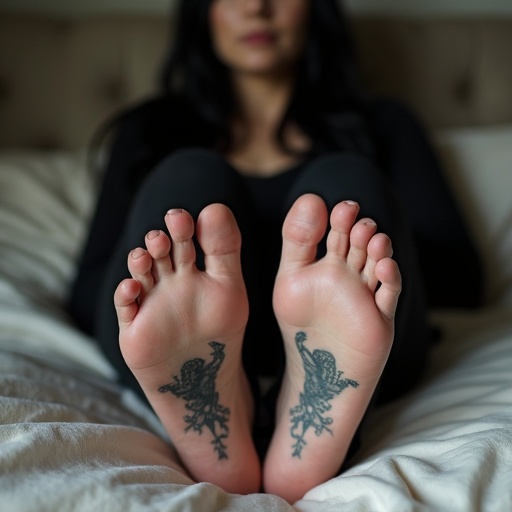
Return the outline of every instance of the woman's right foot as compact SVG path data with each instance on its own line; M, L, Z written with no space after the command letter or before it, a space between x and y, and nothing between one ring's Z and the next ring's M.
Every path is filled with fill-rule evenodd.
M223 205L216 204L205 207L198 219L196 229L197 239L205 255L205 272L199 271L196 266L193 240L194 221L184 210L170 210L164 219L172 240L162 231L152 231L146 235L146 249L138 248L129 253L128 266L132 277L119 284L114 297L120 330L120 346L124 358L168 432L187 470L194 479L217 484L228 492L243 493L257 492L260 487L260 466L252 439L253 402L248 382L242 366L241 353L243 337L248 316L248 303L240 265L241 236L232 213Z
M264 486L266 491L277 494L291 502L301 498L306 491L330 478L340 469L353 437L370 401L387 359L393 340L395 311L401 287L400 273L396 264L391 258L392 250L389 237L376 233L377 225L370 219L356 220L359 210L358 204L350 201L339 203L331 213L326 255L320 260L316 259L317 247L327 228L328 216L326 206L320 197L308 193L298 199L288 214L283 227L283 252L274 290L274 310L282 332L286 351L286 367L276 413L276 427L264 465Z

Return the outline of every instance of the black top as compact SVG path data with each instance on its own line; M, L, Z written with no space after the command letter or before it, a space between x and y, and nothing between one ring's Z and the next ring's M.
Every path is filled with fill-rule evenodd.
M433 307L475 307L481 304L483 296L483 277L481 263L438 161L421 126L409 110L394 100L377 100L371 107L367 118L369 132L374 144L376 164L391 180L404 212L413 228L422 272L426 283L429 305ZM75 284L75 294L88 281L99 275L113 253L139 182L163 158L176 149L191 146L190 141L196 141L192 146L212 148L213 144L179 103L172 103L168 100L156 99L139 106L121 120L115 134L96 211ZM295 174L291 171L272 178L247 178L248 187L262 211L274 208L268 197L280 197L279 190L288 188L288 180ZM168 122L177 119L184 122Z

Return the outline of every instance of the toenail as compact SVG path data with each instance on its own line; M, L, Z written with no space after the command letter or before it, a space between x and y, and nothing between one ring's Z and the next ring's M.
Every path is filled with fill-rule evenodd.
M373 220L369 219L364 221L364 224L371 227L376 226L376 224Z
M144 251L139 248L138 248L131 251L130 255L132 258L133 259L137 259L141 257L144 253Z
M160 231L158 230L153 230L149 232L148 231L147 235L146 235L148 239L151 240L159 236L160 235Z
M345 200L344 202L350 205L357 205L357 202L352 200Z
M184 212L184 210L182 209L177 208L175 209L171 209L166 213L169 215L174 215L179 214Z

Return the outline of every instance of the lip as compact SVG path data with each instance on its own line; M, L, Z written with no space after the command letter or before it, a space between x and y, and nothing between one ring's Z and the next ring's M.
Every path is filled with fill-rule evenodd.
M259 31L255 31L247 34L240 38L245 43L253 45L266 45L272 43L277 38L273 32L264 30Z

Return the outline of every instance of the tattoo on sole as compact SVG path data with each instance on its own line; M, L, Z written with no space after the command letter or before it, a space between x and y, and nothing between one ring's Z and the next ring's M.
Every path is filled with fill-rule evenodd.
M332 408L330 401L348 387L358 387L358 382L341 377L344 372L337 369L335 357L329 351L317 349L311 351L303 345L308 338L304 331L296 332L295 341L296 345L303 362L305 373L304 391L299 394L299 404L290 409L291 423L291 436L295 441L292 447L292 456L300 458L304 447L307 443L304 438L307 431L312 428L318 437L325 431L332 433L330 426L334 419L324 414Z
M230 414L230 409L221 405L219 401L219 395L216 389L216 377L225 357L224 350L225 344L213 341L208 344L212 349L212 359L208 364L203 358L196 358L188 360L182 365L179 376L174 375L172 382L159 388L159 392L169 392L186 401L185 408L192 413L184 416L184 420L186 424L185 432L192 430L202 435L203 428L208 429L213 436L212 446L219 460L228 458L226 445L224 443L229 433L228 422Z

